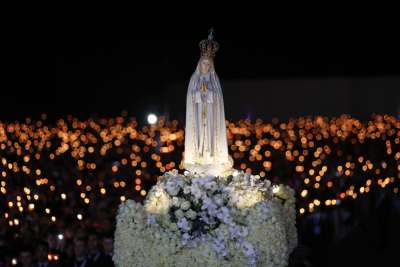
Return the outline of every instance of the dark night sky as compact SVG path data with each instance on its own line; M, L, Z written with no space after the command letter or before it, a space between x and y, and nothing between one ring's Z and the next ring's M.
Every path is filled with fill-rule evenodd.
M28 30L30 36L17 39L8 38L8 49L2 53L8 58L4 63L6 67L5 78L0 94L2 100L0 120L22 119L27 116L37 116L43 112L49 113L50 118L56 118L71 114L84 118L94 114L102 116L116 116L123 110L128 110L130 115L142 116L149 110L156 110L167 105L181 106L184 112L185 103L174 103L183 96L175 97L168 92L177 92L184 95L187 83L199 57L198 42L207 36L207 30L212 25L181 26L179 27L161 24L154 26L135 25L124 31L117 31L118 24L107 27L93 24L69 25L58 28L56 32L46 31L40 35ZM392 36L379 31L375 32L364 29L327 28L323 29L294 26L285 29L269 27L261 24L240 27L216 24L216 40L222 45L215 62L218 75L223 83L231 84L235 81L252 81L253 90L247 91L246 101L256 98L264 97L268 103L271 92L261 86L265 82L278 80L285 81L366 78L399 78L400 52ZM394 91L392 85L383 91L370 89L369 97L374 97L374 92L389 95L400 101L400 88ZM289 87L281 87L287 95L300 96L295 82ZM236 97L225 97L232 102L225 105L236 105L244 96L240 94ZM347 95L354 100L355 90L363 90L349 88ZM167 89L177 85L183 87L176 91ZM317 106L315 110L307 110L316 114L320 111ZM260 81L260 87L254 86L254 81ZM327 98L323 101L338 101ZM329 88L318 90L336 90ZM327 103L332 107L336 103Z

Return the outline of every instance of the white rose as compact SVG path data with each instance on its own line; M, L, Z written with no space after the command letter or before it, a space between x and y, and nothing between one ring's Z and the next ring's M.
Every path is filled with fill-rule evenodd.
M178 229L178 227L176 223L171 223L170 222L169 227L172 231L177 231Z
M172 205L178 207L180 206L180 201L178 197L172 197Z
M189 186L185 186L183 189L183 193L185 194L189 194L191 191L191 187Z
M172 196L176 196L177 195L179 191L179 187L167 187L166 190L168 193L169 194Z
M196 219L197 215L197 213L191 209L189 209L185 214L187 218L188 218L192 220Z
M164 192L160 192L160 196L158 197L149 197L145 202L144 207L147 212L155 214L166 214L169 210L171 204L171 200L168 195Z
M222 206L223 205L223 201L222 197L218 196L215 196L214 199L215 203L219 206Z
M179 209L175 211L175 216L179 219L184 217L184 212L180 209Z
M182 210L188 210L191 206L191 205L189 201L183 201L180 206Z

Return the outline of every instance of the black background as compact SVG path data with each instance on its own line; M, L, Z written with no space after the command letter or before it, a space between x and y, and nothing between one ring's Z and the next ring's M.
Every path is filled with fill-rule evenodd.
M399 51L395 33L387 27L361 23L328 25L316 20L306 24L295 20L287 24L276 21L272 24L266 21L250 22L219 23L215 21L188 23L184 20L173 23L163 20L134 20L120 21L109 18L78 20L72 16L62 20L25 23L21 30L9 29L4 39L3 61L4 77L0 93L0 119L7 121L29 117L38 118L41 113L47 113L50 119L56 119L71 114L84 119L90 116L117 116L125 109L129 115L144 118L149 111L180 118L186 109L184 101L187 84L199 57L198 42L207 36L209 27L214 26L216 30L216 40L222 45L215 61L217 72L222 82L228 119L241 119L254 112L253 117L269 118L273 116L282 117L319 114L334 116L343 113L366 117L372 112L397 114L400 101L399 78ZM282 96L294 97L281 109ZM345 88L337 87L343 79L347 82ZM369 86L368 79L376 79L374 86ZM252 111L250 107L253 100L257 100ZM247 107L241 112L241 104ZM313 81L322 81L313 86ZM229 86L236 88L229 92Z

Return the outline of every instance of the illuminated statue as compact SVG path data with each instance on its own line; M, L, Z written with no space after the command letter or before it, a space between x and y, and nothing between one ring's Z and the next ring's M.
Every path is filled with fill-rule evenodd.
M219 47L218 43L213 40L213 32L211 29L208 39L201 41L199 45L201 53L201 56L196 69L192 76L188 87L186 113L185 144L184 168L190 171L210 175L222 176L229 172L232 168L233 162L228 152L226 129L223 98L220 82L214 68L214 57Z

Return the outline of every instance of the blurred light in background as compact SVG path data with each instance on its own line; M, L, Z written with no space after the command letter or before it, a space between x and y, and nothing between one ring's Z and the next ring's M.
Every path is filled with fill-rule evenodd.
M151 113L151 115L150 113L147 117L147 120L149 124L155 124L157 121L158 120L156 115Z

